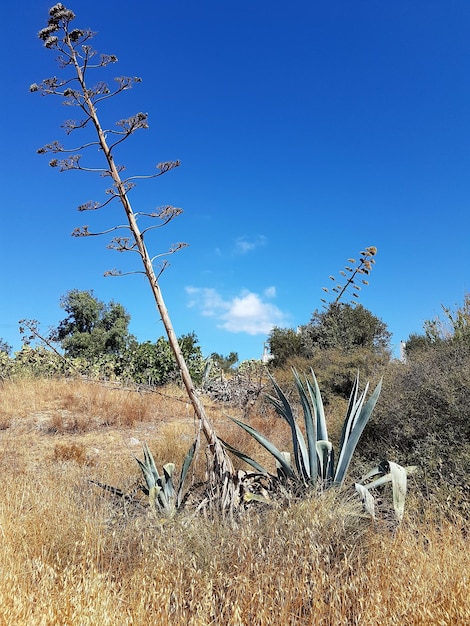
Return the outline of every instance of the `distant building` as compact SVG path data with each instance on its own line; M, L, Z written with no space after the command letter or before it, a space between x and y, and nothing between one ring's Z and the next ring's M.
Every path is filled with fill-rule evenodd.
M261 358L262 364L266 364L274 358L274 356L269 353L269 349L268 342L265 342L263 348L263 354Z

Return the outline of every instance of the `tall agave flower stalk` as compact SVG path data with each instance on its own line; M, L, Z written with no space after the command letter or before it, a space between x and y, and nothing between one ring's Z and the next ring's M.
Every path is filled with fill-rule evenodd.
M369 285L368 280L362 277L370 274L375 263L375 257L378 249L374 246L369 246L360 252L360 256L358 261L353 258L349 258L344 270L340 270L341 279L336 279L334 275L329 276L330 280L336 285L331 290L335 296L332 304L338 304L347 294L352 298L348 304L355 305L359 297L359 293L364 285ZM329 294L331 288L322 287L323 291ZM325 306L327 302L323 297L321 300Z
M97 113L97 105L130 88L139 78L120 77L116 79L117 87L112 91L105 82L99 82L90 88L87 82L88 73L118 61L114 55L100 55L99 60L95 60L97 52L87 43L95 34L91 31L70 26L75 17L74 13L59 2L50 9L48 25L37 34L46 47L59 53L59 64L62 70L72 70L65 79L49 78L38 84L31 85L30 90L45 95L58 95L65 99L64 104L77 107L84 119L78 121L68 120L64 125L66 132L70 134L79 129L92 128L96 138L73 149L66 149L57 141L43 147L37 152L58 154L69 153L68 157L62 159L52 158L50 165L64 171L76 170L97 172L112 179L112 188L106 191L110 197L105 203L89 201L79 207L80 211L99 209L116 199L121 203L128 223L123 226L115 226L99 233L90 232L87 226L75 229L73 236L90 236L125 230L130 236L116 236L108 247L121 251L136 251L141 259L144 273L148 281L186 390L214 458L212 473L216 499L225 511L229 507L233 494L232 480L233 467L229 457L217 438L214 429L197 392L179 345L158 281L167 264L165 259L158 274L154 268L154 262L184 247L184 243L175 244L168 252L151 256L144 242L144 235L153 229L163 227L181 213L181 209L169 206L162 207L153 213L135 213L131 205L128 194L137 179L158 177L180 165L179 161L161 163L157 165L157 173L147 176L120 177L124 168L115 163L115 148L138 130L148 128L147 114L138 113L128 119L119 121L114 129L103 128ZM81 165L81 156L78 152L91 147L98 147L105 160L104 168L88 168ZM159 221L141 231L136 220L138 216ZM106 275L123 275L113 269Z

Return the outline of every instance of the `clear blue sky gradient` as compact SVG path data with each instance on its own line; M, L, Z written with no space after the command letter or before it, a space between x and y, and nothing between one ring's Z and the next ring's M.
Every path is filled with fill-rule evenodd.
M445 1L309 0L285 2L274 0L181 2L94 0L79 0L65 4L77 14L76 24L99 32L92 44L98 51L117 55L120 62L105 73L96 72L96 80L122 75L140 76L144 83L99 107L106 126L140 111L148 112L151 127L125 142L116 160L126 165L128 174L151 173L158 162L180 158L183 166L152 182L143 182L130 194L135 210L147 212L167 203L183 208L185 212L167 228L147 238L151 253L163 252L172 242L187 241L191 246L173 256L160 282L178 335L195 331L204 353L237 351L242 359L259 357L272 324L293 327L308 322L313 311L321 306L322 286L365 246L378 246L377 262L360 302L389 325L395 347L440 311L440 305L457 306L469 288L470 219L470 4L467 0ZM0 336L19 350L18 319L37 318L45 329L64 318L58 299L70 289L93 289L98 299L123 303L132 317L131 330L140 341L155 340L164 333L144 277L103 278L107 268L139 269L137 256L106 250L106 238L73 239L69 232L87 223L92 231L122 223L124 216L117 202L95 213L79 213L74 209L86 200L102 200L109 180L81 172L58 173L35 149L57 138L71 147L81 142L79 133L67 139L60 125L79 113L61 105L59 98L29 94L29 85L59 73L52 51L46 50L35 34L46 24L50 2L26 0L19 5L10 2L1 9L4 35L1 174L3 191L1 265ZM94 150L87 161L97 165L100 155Z

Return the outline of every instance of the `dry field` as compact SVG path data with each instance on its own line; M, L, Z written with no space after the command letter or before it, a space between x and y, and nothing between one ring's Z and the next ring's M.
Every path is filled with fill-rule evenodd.
M470 576L469 521L456 516L452 519L410 498L407 517L401 528L393 532L364 518L354 497L330 491L320 498L308 500L284 510L276 507L245 517L236 528L219 520L205 521L186 512L164 525L150 515L131 515L88 480L95 479L129 490L140 476L134 456L141 456L141 443L148 442L159 465L172 459L179 467L198 427L180 389L165 389L163 394L143 394L113 389L81 381L49 380L18 380L0 385L0 626L164 625L279 626L295 624L386 626L470 624ZM223 438L259 457L256 447L229 424L221 408L208 403L210 414ZM251 416L251 423L265 431L282 446L287 433L277 418ZM197 481L204 473L204 445L191 478Z

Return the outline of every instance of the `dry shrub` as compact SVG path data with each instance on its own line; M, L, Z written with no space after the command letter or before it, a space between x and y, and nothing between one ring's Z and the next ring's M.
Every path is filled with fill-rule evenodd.
M54 449L53 459L55 462L66 461L73 461L79 465L89 464L90 462L87 456L85 447L83 444L71 443L66 443L62 444L55 444Z
M419 465L426 480L422 485L423 493L439 496L442 505L446 505L448 499L452 506L458 506L468 514L470 510L470 485L468 479L470 471L470 422L469 418L470 376L470 343L444 342L419 350L413 351L407 363L391 363L387 370L380 399L360 442L358 452L366 458L372 459L379 453L384 457L397 459L401 465Z
M25 417L34 412L40 410L40 407L48 400L50 387L54 382L50 380L22 377L17 379L3 381L1 391L2 397L2 401L0 405L0 414L3 419L13 419Z
M86 383L82 382L69 388L61 397L62 407L75 416L80 416L85 419L81 421L83 425L85 420L94 425L108 425L131 426L138 422L147 421L154 417L154 411L152 405L152 395L131 390L124 390L118 387L109 387L99 383Z
M141 422L151 421L157 417L159 397L153 394L111 387L95 382L90 382L80 379L57 379L21 378L17 380L4 382L2 393L2 405L0 409L0 422L9 425L12 419L21 419L39 415L47 419L43 424L43 431L55 433L83 433L104 425L131 426Z

